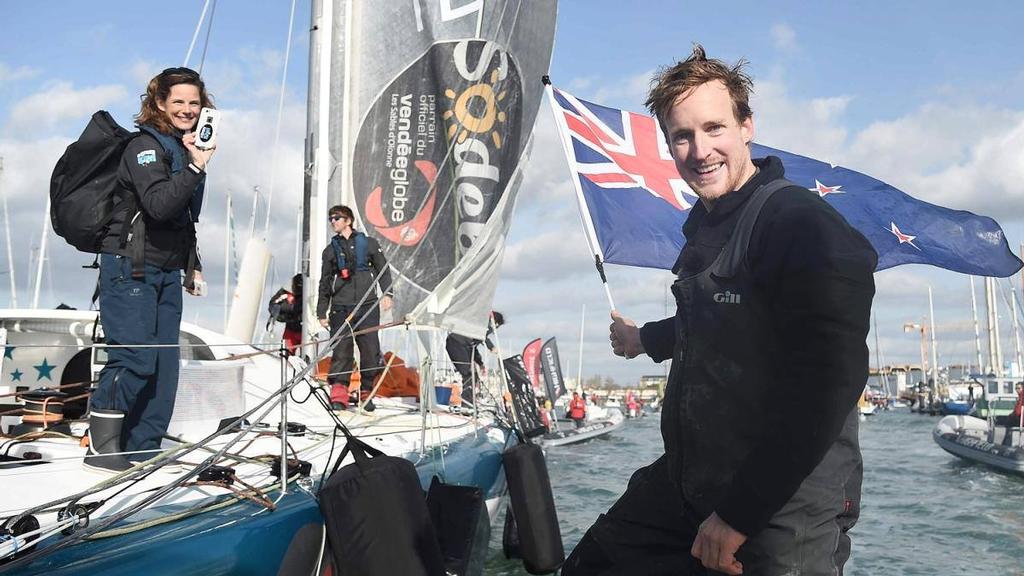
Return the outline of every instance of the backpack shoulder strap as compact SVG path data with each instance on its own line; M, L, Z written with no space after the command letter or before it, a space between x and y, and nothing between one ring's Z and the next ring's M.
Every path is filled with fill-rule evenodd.
M365 234L361 232L355 232L355 240L356 264L357 270L368 270L368 240Z
M345 255L340 243L339 237L336 235L331 238L331 245L334 251L336 264L338 269L338 274L346 265Z

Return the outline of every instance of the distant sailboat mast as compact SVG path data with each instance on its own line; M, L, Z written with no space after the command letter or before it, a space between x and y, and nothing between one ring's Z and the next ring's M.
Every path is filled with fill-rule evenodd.
M224 301L223 324L223 329L226 333L228 327L231 293L230 290L230 266L232 259L232 252L231 248L234 232L232 218L232 204L231 189L228 188L226 196L226 213L224 259L224 280L223 295Z
M982 358L980 339L980 333L977 309L977 304L975 290L974 275L969 276L971 289L972 312L975 336L976 360L978 368L978 374L984 374L985 372L984 366Z
M32 308L35 309L39 307L39 299L41 287L44 262L46 258L46 251L48 235L51 203L49 195L47 195L46 207L44 213L39 255L36 263L37 265L34 287L33 300Z
M872 319L875 343L876 371L881 389L883 390L886 395L890 395L888 381L883 372L881 355L879 341L879 337L877 325L877 316L872 312Z
M1015 358L1018 372L1015 376L1021 376L1019 371L1024 370L1024 359L1022 359L1022 348L1019 327L1017 297L1016 293L1011 284L1010 295L1011 303L1012 325L1014 340L1014 344Z
M582 377L583 349L583 340L585 320L585 303L582 305L578 356L577 389L582 390L583 386Z
M1003 376L1002 363L1002 355L999 330L998 313L998 309L995 294L995 279L990 277L985 277L986 297L986 303L988 323L989 360L992 370L997 377Z
M931 386L934 392L938 384L938 379L937 356L935 336L935 329L934 310L931 285L928 289L930 317L929 316L930 328L931 362Z
M10 304L11 308L18 308L17 301L15 275L10 229L9 216L6 193L0 186L0 199L2 199L2 205L4 214L4 218L8 266L8 272L10 284ZM0 182L2 182L3 166L3 158L0 156Z

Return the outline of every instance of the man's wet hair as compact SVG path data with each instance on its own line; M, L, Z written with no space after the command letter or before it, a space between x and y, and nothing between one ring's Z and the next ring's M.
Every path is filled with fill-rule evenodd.
M729 92L733 105L734 116L739 123L753 116L748 100L753 90L753 81L743 70L748 63L741 58L733 67L718 59L709 59L702 45L695 44L691 55L685 60L659 70L651 81L651 87L645 105L652 115L656 117L664 133L665 129L664 119L679 98L688 91L708 82L721 81Z

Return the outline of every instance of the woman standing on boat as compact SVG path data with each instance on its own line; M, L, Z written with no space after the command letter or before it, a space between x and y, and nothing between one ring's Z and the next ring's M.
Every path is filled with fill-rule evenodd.
M120 191L114 217L104 239L100 259L100 317L108 350L108 359L90 401L90 447L84 466L100 471L119 472L132 466L128 459L141 461L155 456L169 424L177 390L179 356L178 341L182 307L182 284L191 295L202 295L204 289L197 249L195 227L201 206L207 165L214 151L196 148L194 130L202 107L214 107L199 74L187 68L168 68L149 81L136 122L141 134L126 145L118 171Z

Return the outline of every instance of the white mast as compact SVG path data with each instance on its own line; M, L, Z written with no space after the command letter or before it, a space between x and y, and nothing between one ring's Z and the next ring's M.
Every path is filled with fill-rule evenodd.
M253 185L253 191L254 195L250 217L250 223L248 240L251 241L255 236L255 224L258 208L258 202L260 195L260 185Z
M985 371L982 359L980 339L980 334L977 310L977 305L975 291L974 277L969 275L970 280L972 305L972 311L975 335L976 359L978 367L978 373L982 375Z
M989 304L990 355L993 365L995 374L1000 377L1003 376L1003 362L999 322L998 301L996 297L996 283L995 278L989 277L986 279L988 292L987 296Z
M935 339L935 331L934 310L931 285L928 289L930 316L930 333L931 355L931 377L933 390L938 385L937 362L937 355Z
M10 285L10 294L11 308L17 308L17 301L15 275L10 229L9 216L6 193L1 193L2 205L4 214L4 218L8 265L8 269ZM2 177L3 169L3 158L0 156L0 177ZM3 188L0 188L0 192L2 192Z
M994 280L990 277L985 277L985 297L987 317L988 359L991 371L997 376L1002 376L1002 371L999 349L998 338L998 316L994 294Z
M1020 371L1024 369L1024 358L1022 358L1022 349L1019 328L1017 298L1016 291L1011 285L1011 308L1013 323L1012 321L1014 339L1015 357L1017 368L1017 376L1021 375Z
M329 177L332 163L329 148L329 132L330 82L332 62L331 40L333 32L333 1L321 1L313 3L311 15L309 82L308 90L306 152L308 181L304 194L303 235L308 234L303 252L305 279L303 297L303 344L307 344L320 328L315 311L320 273L319 257L326 245L326 222L321 221L311 222L315 215L326 215Z
M583 341L585 321L585 302L582 306L579 343L578 356L577 387L577 389L582 390L583 388L582 374L583 352Z
M302 233L301 229L302 225L302 210L301 207L297 210L296 217L296 223L294 229L296 233L296 239L294 261L292 272L293 275L301 272L301 259L302 237Z
M227 331L229 317L230 303L230 266L232 253L231 250L231 243L233 234L232 217L232 204L231 191L229 187L227 192L226 201L225 251L224 262L224 300L223 331Z
M44 261L46 257L46 250L48 233L50 216L50 206L51 204L49 195L47 195L46 207L44 214L39 256L37 263L37 267L33 298L32 308L35 309L39 307L39 300Z
M877 316L872 312L872 320L875 343L876 371L881 389L888 395L889 394L887 377L885 379L882 370L882 365L879 342L879 338L877 326Z
M997 287L995 278L990 278L992 295L993 309L993 327L995 346L995 352L999 375L1003 377L1003 364L1004 362L1002 350L1002 344L1000 330L1000 316L998 310L998 301L996 297L996 291Z

